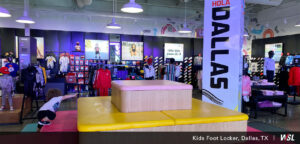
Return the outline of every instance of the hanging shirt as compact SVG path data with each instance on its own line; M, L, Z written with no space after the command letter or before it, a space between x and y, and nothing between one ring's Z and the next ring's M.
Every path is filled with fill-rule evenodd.
M99 89L101 86L101 82L100 82L101 80L101 76L103 69L98 69L100 70L96 70L94 80L94 88L95 88Z
M36 68L32 66L22 70L21 75L21 80L24 84L24 95L32 97L36 96L35 95L33 89L34 91L34 86L36 82L36 75L37 71Z
M199 56L196 56L194 59L194 65L202 65L202 60L203 58Z
M101 76L102 74L101 82L100 80L101 84L101 88L111 88L111 74L110 70L106 69L104 71L103 69Z
M43 71L42 68L38 67L40 66L35 66L36 70L37 70L36 77L36 82L41 84L43 86L45 84Z
M111 74L110 70L107 69L103 70L105 69L100 69L95 73L97 73L96 76L94 84L94 88L98 88L96 89L103 88L111 88Z
M294 56L287 56L285 63L286 66L291 66L293 64L293 60Z
M17 64L13 63L8 63L4 66L7 67L9 70L10 74L12 77L16 77L17 75L18 69L19 71L19 66Z
M266 71L275 71L275 61L273 59L269 58L265 58L264 61L264 75L266 75Z
M51 99L41 107L39 111L44 111L48 110L53 112L55 113L58 109L62 100L62 96L58 96L60 97L55 97Z
M60 72L67 72L68 70L69 62L69 58L65 56L61 57L59 61L60 65Z
M166 72L165 76L165 80L175 81L175 76L176 66L173 64L169 64L171 65L167 65L165 71Z
M180 77L181 73L181 69L180 66L176 66L175 72L175 76L176 78Z
M47 68L49 69L53 69L54 68L54 64L56 61L55 57L51 56L47 56L45 60L47 61Z
M289 74L289 78L288 83L290 86L300 86L300 67L292 67L290 70Z
M149 78L153 77L155 80L155 70L153 66L154 65L146 65L144 68L144 78Z
M242 96L250 96L251 94L251 81L249 76L243 76L242 79Z
M45 85L47 82L47 78L46 71L44 67L40 67L42 70L43 71L44 83Z

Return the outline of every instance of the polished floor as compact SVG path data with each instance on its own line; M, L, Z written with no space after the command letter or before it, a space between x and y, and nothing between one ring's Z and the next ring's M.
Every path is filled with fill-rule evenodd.
M295 132L300 132L300 105L288 105L288 116L284 117L276 114L273 114L269 112L258 112L258 118L256 119L250 117L249 122L248 120L248 125L256 129L260 130L264 132L286 132L290 131ZM30 120L25 120L24 119L23 124L19 124L1 125L0 123L0 132L19 132L28 124L32 123L36 123L38 121L35 119L28 119ZM76 110L77 108L77 102L76 98L75 98L63 101L61 105L59 110L61 111L70 110ZM199 91L194 91L193 93L193 97L199 99L201 99L201 95ZM25 117L34 117L36 116L36 112L32 112ZM277 112L283 112L283 109L281 109ZM298 100L300 101L300 97Z

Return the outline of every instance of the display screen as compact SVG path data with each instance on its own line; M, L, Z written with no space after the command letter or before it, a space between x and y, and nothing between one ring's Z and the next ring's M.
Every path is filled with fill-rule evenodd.
M123 41L122 44L122 60L143 60L143 42L129 42Z
M95 59L108 60L109 58L109 41L105 40L87 40L89 39L85 40L85 58L88 59Z
M269 51L274 51L274 55L275 54L273 58L276 62L279 62L280 60L283 49L283 43L276 43L272 44L266 44L265 47L265 57L269 57L268 54Z
M164 56L166 62L166 59L174 58L176 62L177 61L183 61L184 53L184 44L172 43L165 43Z

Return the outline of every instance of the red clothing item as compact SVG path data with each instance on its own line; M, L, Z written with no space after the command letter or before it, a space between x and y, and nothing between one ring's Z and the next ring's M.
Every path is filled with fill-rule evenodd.
M300 86L300 67L294 67L290 69L289 76L288 84L291 86Z
M108 70L98 69L100 70L97 70L96 76L94 84L94 88L97 89L99 97L100 96L108 96L108 89L111 88L111 72Z
M101 83L100 81L101 85L100 88L111 88L111 74L110 70L106 70L108 69L104 70L103 70L101 74L101 79L100 77Z
M95 89L99 89L101 85L101 76L103 69L98 69L100 70L97 70L94 83L94 87Z
M108 88L99 88L101 89L97 89L97 94L100 96L108 96Z

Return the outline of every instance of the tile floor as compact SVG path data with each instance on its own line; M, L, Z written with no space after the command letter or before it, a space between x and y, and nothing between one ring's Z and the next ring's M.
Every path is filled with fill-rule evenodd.
M269 112L258 112L258 118L256 119L250 118L248 124L250 126L259 130L266 132L278 132L295 131L300 132L300 105L288 105L288 115L289 116L285 117L275 114L273 114ZM30 119L32 120L25 120L24 119L23 124L19 124L1 125L0 123L0 132L20 132L26 125L27 124L32 123L36 123L37 122L36 118L35 120ZM68 110L76 110L77 108L77 103L76 98L74 98L69 100L63 101L61 105L59 110L61 111ZM201 95L198 90L193 92L193 97L199 99L201 99ZM35 115L37 114L33 112L26 117L36 116ZM282 109L278 111L280 112L284 109Z

